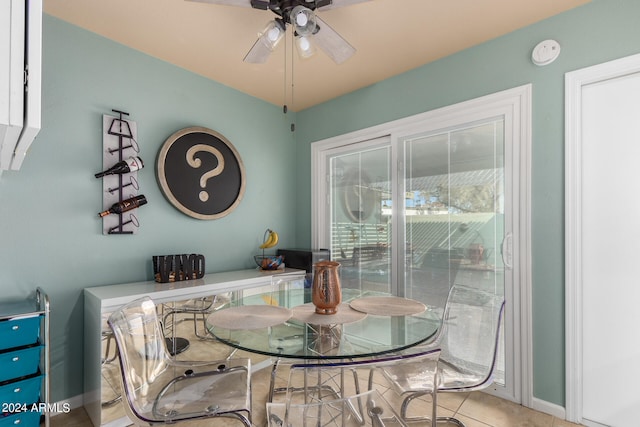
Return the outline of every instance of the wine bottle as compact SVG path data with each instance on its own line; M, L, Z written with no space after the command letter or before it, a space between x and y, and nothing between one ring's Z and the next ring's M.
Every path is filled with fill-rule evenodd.
M134 157L130 157L126 160L123 160L117 163L110 168L102 172L95 174L95 178L100 178L106 175L117 174L123 174L135 171L142 169L144 165L142 159L136 156Z
M118 203L114 203L110 208L98 214L99 217L103 217L110 214L120 214L136 208L143 205L148 204L145 195L140 195L122 201Z

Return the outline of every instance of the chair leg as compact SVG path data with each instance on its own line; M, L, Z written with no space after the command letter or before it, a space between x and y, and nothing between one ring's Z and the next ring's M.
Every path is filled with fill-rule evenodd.
M102 402L101 403L101 407L105 408L113 405L116 403L120 402L122 399L122 395L119 395L108 401Z
M434 389L431 394L432 398L432 416L431 423L432 427L437 427L437 388L434 388Z
M194 333L197 338L201 340L207 340L214 341L216 340L213 336L209 335L206 331L206 317L205 313L194 313L193 321L194 323ZM199 322L197 318L198 314L201 316L201 319L204 331L205 331L204 335L200 334L197 326Z
M175 316L178 312L171 310L164 314L164 305L162 309L163 315L163 319L161 322L162 331L165 336L165 338L167 349L172 356L176 356L189 348L190 344L188 339L176 336L176 321ZM169 328L168 318L171 316L171 331L170 336L167 332Z
M106 341L106 345L105 354L101 361L102 364L107 364L113 362L117 357L117 349L115 352L113 356L109 357L111 345L111 341L114 339L113 334L109 331L103 331L102 333L102 337L103 341Z
M247 410L247 414L246 416L240 413L233 413L225 414L224 417L237 419L241 421L246 427L252 427L251 414Z
M466 427L466 425L461 421L454 417L435 417L435 419L428 417L409 417L407 414L409 404L416 398L430 393L425 392L423 393L414 393L406 397L403 401L401 407L401 418L406 422L431 421L432 427L436 427L436 423L446 423L453 424L459 427ZM432 412L435 416L437 408L437 393L432 394Z
M273 402L273 396L276 391L275 388L275 380L277 368L279 363L279 359L276 359L273 364L271 373L270 378L270 383L268 395L267 400L268 403Z
M169 335L168 332L168 320L169 316L172 316L172 320L171 327L172 329L171 334L173 334L173 329L174 327L173 322L175 319L174 313L170 311L165 314L164 313L164 305L162 309L163 311L163 315L161 323L162 327L162 330L165 336Z
M466 425L461 421L453 417L437 417L437 422L440 423L447 422L445 423L453 424L459 427L466 427Z
M414 393L404 398L403 402L402 402L400 414L402 419L409 422L418 421L423 421L429 418L425 417L409 417L407 414L409 405L414 399L429 393L423 392L421 393Z
M466 425L461 421L453 417L436 417L437 411L437 389L432 394L432 403L433 401L432 413L434 417L432 420L432 427L436 427L436 425L439 421L441 423L446 422L450 424L454 424L459 427L466 427Z

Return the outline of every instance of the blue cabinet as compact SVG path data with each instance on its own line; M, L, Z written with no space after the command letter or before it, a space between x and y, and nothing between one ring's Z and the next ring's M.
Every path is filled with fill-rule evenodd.
M45 410L49 400L49 297L38 287L33 297L19 301L0 301L0 404L0 427L19 424L24 427L38 427L44 416L45 426L49 427L49 413Z

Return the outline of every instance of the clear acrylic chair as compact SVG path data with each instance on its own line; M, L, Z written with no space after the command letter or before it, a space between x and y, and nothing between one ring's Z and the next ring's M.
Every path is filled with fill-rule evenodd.
M501 325L505 304L503 296L462 285L454 285L449 292L445 308L442 326L435 341L427 347L441 348L440 359L438 363L437 392L468 392L485 388L493 382L499 346ZM424 388L411 365L397 365L382 367L383 373L393 385L396 391L405 397L399 414L407 421L416 421L423 418L407 416L408 406L414 399L431 392L428 387ZM464 423L453 417L438 417L436 421L451 423L461 427L465 427Z
M301 363L291 365L285 400L286 404L305 405L338 400L361 394L363 390L373 390L378 386L376 372L394 366L402 366L413 373L415 381L419 381L423 385L424 394L432 394L433 405L428 418L432 418L435 414L435 378L440 353L439 349L430 349L426 351L409 354L395 355L355 361L325 361L321 363ZM352 404L350 418L362 423L366 421L367 410L361 399L347 400ZM383 380L387 378L380 376Z
M121 370L124 408L130 418L136 425L147 426L177 423L181 421L217 417L227 417L239 420L247 427L251 427L250 359L235 359L219 361L178 361L169 354L154 302L147 296L125 305L113 313L108 320L117 344Z
M207 315L219 308L224 304L229 302L229 296L226 294L220 294L191 299L186 301L174 303L167 303L163 304L163 326L165 331L165 335L175 336L175 328L177 324L176 315L186 314L192 316L194 331L194 335L201 340L213 339L207 331L206 319ZM199 331L198 326L201 323L203 331Z
M267 427L318 427L322 426L353 427L369 426L374 427L406 427L407 425L377 390L370 390L357 395L331 400L324 400L305 403L267 403ZM360 406L365 407L365 415L362 419L354 415L353 408Z
M101 334L102 340L102 347L104 351L104 355L101 360L101 374L103 378L104 384L113 384L106 378L112 374L112 370L120 370L112 364L118 357L117 349L115 344L112 345L115 341L112 331L107 322L108 315L103 315L102 324L102 330ZM100 401L103 408L111 406L121 401L122 397L121 393L117 385L114 387L112 386L107 393L107 397L105 399L105 390L102 396L104 400Z

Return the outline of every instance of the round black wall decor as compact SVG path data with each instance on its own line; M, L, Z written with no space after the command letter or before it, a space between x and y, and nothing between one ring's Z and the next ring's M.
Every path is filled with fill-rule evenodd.
M166 198L179 210L187 215L199 219L217 219L225 216L235 209L242 199L245 189L245 172L243 163L234 146L222 135L212 130L202 127L189 127L176 132L166 140L159 153L157 161L157 174L159 183Z

